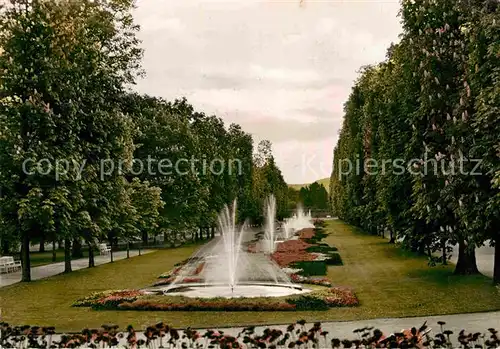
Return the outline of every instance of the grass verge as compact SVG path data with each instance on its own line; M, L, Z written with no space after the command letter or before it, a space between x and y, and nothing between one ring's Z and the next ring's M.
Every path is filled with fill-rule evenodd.
M364 234L340 221L329 221L325 229L331 234L324 241L336 247L342 252L343 267L329 267L327 275L334 286L345 286L353 288L360 302L357 308L335 308L320 312L312 311L294 311L294 318L302 318L308 321L323 321L354 320L388 317L401 317L435 315L500 310L500 297L490 279L481 275L471 276L453 276L453 266L428 268L426 258L407 253L388 243L384 239ZM99 266L92 269L82 269L67 275L61 275L27 284L17 284L0 289L0 298L3 320L14 324L53 325L59 331L78 331L86 327L96 327L106 323L114 323L123 328L130 324L137 328L163 321L177 327L218 327L236 325L290 323L290 312L191 312L177 311L173 312L143 311L97 311L86 308L70 307L76 300L97 291L141 288L154 283L160 274L173 268L174 264L185 259L195 251L197 245L168 250L163 250L137 257Z

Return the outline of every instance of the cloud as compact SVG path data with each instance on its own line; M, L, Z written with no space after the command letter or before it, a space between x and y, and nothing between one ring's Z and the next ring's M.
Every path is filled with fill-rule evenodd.
M316 163L331 167L333 146L342 123L343 107L360 67L383 60L389 43L396 40L401 29L397 15L399 7L397 0L390 2L347 2L306 0L302 7L298 1L236 0L229 1L211 0L158 1L138 0L135 18L142 28L140 36L145 53L143 65L147 74L146 79L139 81L136 87L138 91L171 99L186 96L196 109L222 117L227 122L237 122L257 139L269 138L276 146L276 158L282 169L286 180L297 182L312 182L314 173L306 171L300 181L296 168L305 154L316 154Z
M285 121L281 119L271 118L267 116L238 111L235 111L224 117L228 122L237 123L241 125L244 130L252 134L259 139L265 139L269 140L273 143L277 143L286 142L292 140L295 142L313 142L329 138L336 135L335 131L342 122L342 117L305 122L295 119L290 119Z
M309 108L305 108L297 109L296 111L301 114L312 116L316 118L318 120L333 120L341 121L343 116L341 113L335 112L331 110L312 107L307 107Z

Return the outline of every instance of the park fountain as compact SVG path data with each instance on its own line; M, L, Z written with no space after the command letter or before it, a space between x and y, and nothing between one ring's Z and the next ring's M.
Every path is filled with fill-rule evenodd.
M236 222L236 200L231 207L225 206L218 217L218 230L221 236L208 243L201 248L175 273L174 279L168 286L158 286L144 290L147 292L201 298L223 297L227 298L240 297L274 297L302 293L310 291L309 289L302 289L302 286L292 283L289 277L277 264L264 254L260 253L252 253L243 248L245 243L253 239L254 234L245 223L238 229ZM269 199L269 204L273 207L273 202Z
M268 253L273 253L275 249L276 237L275 221L276 217L276 201L275 197L272 193L264 202L264 211L265 223L264 227L265 229L264 234L264 238L263 243L264 251Z
M300 231L300 230L308 228L314 228L314 224L312 222L312 217L310 209L306 215L305 211L300 203L297 207L296 211L291 218L286 219L282 226L283 234L285 239L289 239L293 236L294 232Z

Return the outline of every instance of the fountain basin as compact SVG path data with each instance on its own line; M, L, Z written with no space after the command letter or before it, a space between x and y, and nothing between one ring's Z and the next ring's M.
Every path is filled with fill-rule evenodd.
M167 287L145 290L146 293L157 294L159 293L168 296L183 296L193 298L246 298L269 297L278 297L308 293L311 289L304 288L300 285L294 284L281 284L259 283L238 284L232 289L229 285L215 284L209 285L198 283L199 284L181 284L171 287Z

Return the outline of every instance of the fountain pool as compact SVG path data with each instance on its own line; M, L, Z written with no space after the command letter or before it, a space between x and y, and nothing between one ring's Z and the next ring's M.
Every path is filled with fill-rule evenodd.
M150 288L145 290L147 292L198 298L212 298L221 297L225 298L248 297L275 297L291 295L309 292L310 290L292 282L286 273L267 255L263 253L253 253L244 248L243 243L253 238L252 233L244 223L239 229L236 223L236 200L231 207L225 206L218 217L218 229L221 236L202 247L177 271L172 282L168 285Z
M196 298L215 298L219 297L224 298L235 298L242 297L246 298L267 297L278 297L306 293L311 291L310 289L302 288L299 286L295 287L285 284L286 285L274 284L248 284L242 283L237 285L232 289L224 285L212 285L198 284L178 286L177 288L173 288L164 294L166 295L177 296L182 296Z

